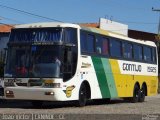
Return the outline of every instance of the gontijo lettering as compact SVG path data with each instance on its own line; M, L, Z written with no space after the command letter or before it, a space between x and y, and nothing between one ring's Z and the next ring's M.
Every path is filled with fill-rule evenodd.
M133 64L123 63L123 70L126 71L130 71L141 72L142 70L142 66L140 65Z

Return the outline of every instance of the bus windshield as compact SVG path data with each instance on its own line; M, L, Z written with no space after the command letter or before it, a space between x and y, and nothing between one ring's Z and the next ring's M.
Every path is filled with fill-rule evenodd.
M76 46L77 46L77 29L75 28L64 28L57 27L53 28L17 28L12 30L11 33L9 40L7 54L4 77L21 78L62 78L66 80L68 80L75 74L77 63L77 54L78 50Z
M44 77L48 78L53 77L60 77L61 69L61 64L62 46L54 45L49 45L45 46L39 45L35 45L33 46L16 46L10 47L9 52L7 63L6 68L5 76L8 77Z

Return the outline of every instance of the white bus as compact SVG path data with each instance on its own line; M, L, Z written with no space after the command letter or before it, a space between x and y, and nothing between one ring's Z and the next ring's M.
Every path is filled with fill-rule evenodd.
M128 99L133 102L143 102L146 96L156 95L158 87L158 66L157 49L154 42L137 40L96 28L84 27L75 24L61 23L54 22L52 23L39 23L19 25L12 29L8 45L8 51L5 69L5 79L4 86L5 99L30 100L34 106L40 106L45 101L71 101L76 100L78 106L82 106L86 105L87 100L94 99L104 99L121 98Z

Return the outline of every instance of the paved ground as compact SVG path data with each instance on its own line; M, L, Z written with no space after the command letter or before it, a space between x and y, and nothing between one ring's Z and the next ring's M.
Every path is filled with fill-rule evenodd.
M156 120L160 120L160 93L159 95L150 97L146 97L146 98L145 102L141 103L133 103L125 102L122 100L113 100L108 104L104 102L100 101L94 101L89 102L87 106L79 108L80 107L76 107L70 103L45 103L43 107L41 108L33 108L29 102L23 101L1 101L0 106L0 119L7 119L10 114L28 115L33 119L39 120L37 119L43 120L43 118L52 119L63 119L78 119L82 120L89 119L102 119L106 120L108 117L108 119L112 119L119 120L119 119L123 120L122 118L126 119L149 120L153 119ZM46 116L49 115L51 116ZM18 119L20 118L15 118Z

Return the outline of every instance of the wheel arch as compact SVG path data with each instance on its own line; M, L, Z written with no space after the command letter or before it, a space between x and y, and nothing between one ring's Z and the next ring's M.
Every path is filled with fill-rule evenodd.
M140 90L140 85L138 81L134 84L134 88L136 85L139 87Z

